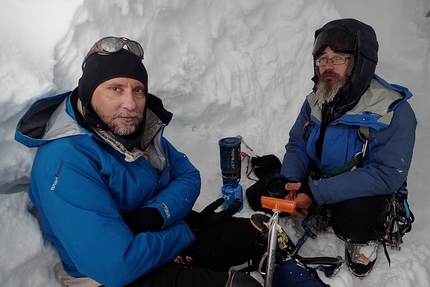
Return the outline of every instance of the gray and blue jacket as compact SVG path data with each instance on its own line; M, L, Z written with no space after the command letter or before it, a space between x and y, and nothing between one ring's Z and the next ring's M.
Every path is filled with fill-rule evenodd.
M412 95L407 88L389 84L379 77L375 75L371 81L369 89L361 96L357 104L350 110L333 121L327 126L323 140L321 156L317 156L317 144L321 135L322 111L314 92L308 95L302 107L299 115L290 132L290 138L287 144L281 171L289 180L300 182L308 181L308 176L314 165L319 171L328 172L335 170L352 160L356 154L362 151L364 141L358 135L359 127L366 127L369 131L367 150L360 166L329 178L311 180L308 184L315 199L318 204L332 204L353 198L391 193L398 189L406 179L411 163L415 139L416 121L415 114L407 101Z

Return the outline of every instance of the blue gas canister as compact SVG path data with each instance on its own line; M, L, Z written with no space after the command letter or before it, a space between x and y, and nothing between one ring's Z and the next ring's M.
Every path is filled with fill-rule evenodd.
M224 199L224 203L222 205L222 209L227 209L233 202L236 198L239 198L242 203L240 209L237 211L241 211L243 207L243 191L242 186L238 183L229 183L222 186L222 195Z

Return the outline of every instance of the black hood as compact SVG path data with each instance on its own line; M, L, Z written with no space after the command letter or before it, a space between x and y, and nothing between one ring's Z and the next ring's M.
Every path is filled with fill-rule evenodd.
M351 76L345 86L338 92L333 101L327 104L336 114L344 114L355 106L361 97L367 90L374 75L378 59L378 47L379 47L374 29L370 26L354 19L341 19L329 22L315 32L315 40L321 32L335 28L344 29L356 37L356 45L354 51L354 65ZM316 91L316 85L318 82L318 68L314 63L314 77L311 79L315 82L314 91ZM323 46L321 47L314 47L314 51L321 52ZM319 55L316 52L314 59Z

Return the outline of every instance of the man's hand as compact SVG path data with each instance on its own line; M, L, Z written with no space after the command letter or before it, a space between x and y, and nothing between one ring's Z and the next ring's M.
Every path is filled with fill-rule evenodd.
M298 191L300 188L302 183L298 182L299 183L288 183L285 185L285 189L289 191L288 195L284 198L287 200L291 200L296 202L296 208L291 214L291 215L303 218L307 216L309 212L308 213L308 209L312 206L313 202L311 198L307 195L304 193L299 193Z

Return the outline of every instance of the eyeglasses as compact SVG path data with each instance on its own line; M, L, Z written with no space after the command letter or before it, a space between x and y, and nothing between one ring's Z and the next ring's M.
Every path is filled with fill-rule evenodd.
M328 63L329 59L333 65L340 65L345 64L347 59L351 59L351 57L337 56L335 56L331 58L320 58L316 60L315 61L315 65L319 67L320 66L324 66Z
M82 67L83 68L86 61L92 54L97 53L104 55L108 55L119 51L125 46L127 46L128 51L132 54L143 60L144 56L144 51L141 45L137 42L124 37L117 37L109 36L101 39L96 42L89 51L86 56L83 62Z

